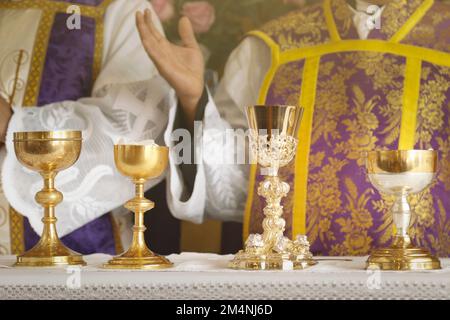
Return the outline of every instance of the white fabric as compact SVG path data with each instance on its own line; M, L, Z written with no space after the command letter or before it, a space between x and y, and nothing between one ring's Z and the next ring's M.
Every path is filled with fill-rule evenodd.
M158 271L105 270L98 268L111 257L104 255L85 256L88 267L44 269L34 268L10 268L16 259L11 256L0 257L0 299L122 299L135 300L139 299L222 300L231 299L242 300L289 299L340 299L344 300L361 299L450 299L450 259L442 259L443 270L420 272L364 271L366 257L316 257L320 260L317 265L304 270L294 271L238 271L227 269L227 263L233 257L208 254L184 253L180 255L172 255L168 257L174 264L174 268Z
M259 92L265 76L271 65L271 59L270 50L264 42L254 37L247 37L232 53L227 63L223 77L217 89L214 99L210 98L206 107L204 122L205 132L209 129L214 129L213 134L209 134L205 137L196 137L195 144L195 152L202 155L206 164L200 163L197 169L197 175L192 196L184 202L180 200L183 196L183 190L180 189L183 184L182 177L175 164L170 164L170 174L171 180L168 186L169 205L174 215L182 219L188 219L195 222L201 222L206 216L210 218L228 221L242 221L247 195L249 165L223 165L223 155L231 155L242 154L243 150L236 150L235 145L226 145L222 142L228 128L247 129L247 124L244 107L257 104ZM368 23L359 23L355 25L359 34L367 38ZM368 4L358 0L358 10L363 10L367 8ZM173 102L169 124L175 116L176 101ZM169 139L170 126L166 135L166 145L175 146Z
M356 9L351 6L349 6L354 15L353 18L354 24L356 27L358 34L361 39L367 39L371 30L371 24L369 23L369 19L377 20L381 19L381 15L384 10L385 6L381 7L375 6L371 6L371 4L367 2L360 0L356 2Z
M4 193L14 208L29 218L31 224L38 234L42 228L41 220L42 210L34 201L34 195L42 186L42 180L38 174L25 169L17 162L13 149L12 134L16 131L51 130L83 130L83 149L79 160L73 167L60 173L56 179L56 187L64 193L64 202L57 207L58 229L60 236L65 235L111 210L120 206L133 195L132 183L116 172L113 156L113 144L119 137L126 137L130 139L154 139L160 143L167 123L167 98L174 93L159 75L142 46L135 25L135 11L152 7L146 0L116 0L108 7L105 18L104 45L102 69L94 85L92 96L75 101L66 101L42 107L21 108L21 95L15 101L14 114L10 122L7 135L7 155L3 165L2 178ZM25 37L8 37L0 38L3 48L8 48L12 52L27 45L26 51L31 53L33 41L23 42L28 34L33 39L40 16L35 14L30 16L29 10L15 10L17 16L25 15L27 20L26 24L20 19L8 21L8 30L19 30ZM12 69L8 68L9 74L2 74L2 79L8 81L13 78ZM147 188L159 182L151 181ZM2 15L8 16L8 12L0 11ZM23 74L22 78L27 80L28 74ZM162 27L158 21L157 27L162 31ZM9 52L2 52L8 58ZM29 29L23 30L24 25Z

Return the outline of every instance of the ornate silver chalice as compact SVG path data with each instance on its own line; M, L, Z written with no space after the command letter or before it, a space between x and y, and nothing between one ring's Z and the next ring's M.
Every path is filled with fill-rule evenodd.
M414 247L408 234L411 218L411 211L407 196L419 193L429 187L435 177L437 169L438 155L437 151L429 150L417 150L399 151L373 151L367 153L366 166L369 180L379 192L389 195L393 195L396 199L392 208L393 220L396 230L391 247L374 250L367 261L367 268L378 268L382 270L429 270L441 268L440 261L427 250L420 248Z
M283 211L280 200L289 193L290 186L279 178L278 173L280 168L288 165L295 158L297 147L297 136L304 108L289 106L253 106L247 108L247 115L250 131L250 148L253 156L258 162L265 172L265 180L259 184L258 194L266 199L267 204L264 210L265 218L263 222L263 234L251 234L245 243L245 249L238 252L228 266L233 269L256 270L269 270L302 269L318 263L312 259L307 238L303 235L298 235L295 242L284 236L285 226L285 221L282 217Z

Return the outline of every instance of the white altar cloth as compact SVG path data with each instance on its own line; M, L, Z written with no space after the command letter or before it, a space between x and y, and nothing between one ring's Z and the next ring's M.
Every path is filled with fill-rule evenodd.
M168 257L174 264L174 268L161 271L113 271L99 268L101 264L111 258L106 255L93 255L84 257L89 266L78 268L11 268L16 258L12 256L0 256L0 299L125 299L129 300L144 299L180 299L193 300L210 299L214 300L231 299L413 299L450 299L450 259L442 259L443 270L419 272L382 272L374 270L364 271L366 257L317 257L319 264L308 269L299 271L236 271L225 268L232 256L222 256L211 254L185 253L180 255L172 255Z

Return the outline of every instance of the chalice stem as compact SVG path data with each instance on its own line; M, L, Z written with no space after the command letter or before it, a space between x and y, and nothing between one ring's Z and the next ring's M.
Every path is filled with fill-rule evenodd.
M393 246L396 247L406 248L412 243L408 234L408 230L410 225L411 217L411 212L409 202L408 204L407 194L403 194L397 198L392 208L393 220L396 230Z
M148 200L144 197L144 187L145 179L138 179L134 181L135 185L135 198L130 201L127 205L130 210L134 212L134 216L135 220L133 228L133 236L132 243L129 251L138 256L143 256L151 254L151 252L146 245L144 233L146 229L144 222L144 216L145 212L153 208L154 203Z
M44 225L41 239L42 239L43 242L54 242L59 241L56 229L56 223L57 219L55 216L55 211L53 206L44 209L44 216L42 219L43 225Z
M276 244L279 239L283 236L285 228L285 221L282 217L283 211L283 206L281 206L281 199L286 196L289 191L289 185L281 180L277 175L272 176L267 176L265 181L261 182L258 193L265 198L267 204L264 210L265 217L263 221L263 236L264 242L268 249L272 249Z
M135 242L140 244L144 243L145 245L144 234L146 228L144 224L144 212L140 211L136 212L135 213L135 224L133 227L133 238Z
M139 179L135 181L135 194L136 198L143 199L144 199L144 183L146 182L142 180L144 179Z
M43 176L44 185L42 190L36 194L36 200L44 209L44 215L42 219L43 225L43 230L42 234L41 241L45 243L59 243L60 241L57 234L56 227L56 223L57 219L55 213L55 206L63 201L63 196L60 192L55 189L54 184L54 180L57 173L52 171L53 172L45 172L41 173L42 178Z

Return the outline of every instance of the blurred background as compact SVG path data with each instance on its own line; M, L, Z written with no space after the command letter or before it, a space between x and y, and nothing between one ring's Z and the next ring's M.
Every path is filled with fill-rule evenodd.
M209 86L213 91L223 71L227 58L231 52L235 48L246 33L257 28L266 22L287 12L310 3L316 2L318 0L213 0L201 1L179 0L149 0L163 23L168 39L175 42L179 41L177 26L179 18L184 14L191 20L207 61L207 69L206 76ZM450 2L450 0L438 0L445 2Z
M304 5L309 2L314 2L314 0L217 0L199 1L177 0L150 0L156 12L163 23L168 39L175 42L179 42L178 31L178 20L183 14L191 20L207 62L207 79L209 86L213 90L223 71L227 58L246 33L260 26L264 23L289 11Z

